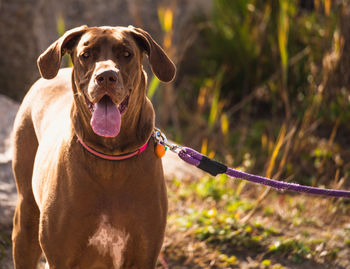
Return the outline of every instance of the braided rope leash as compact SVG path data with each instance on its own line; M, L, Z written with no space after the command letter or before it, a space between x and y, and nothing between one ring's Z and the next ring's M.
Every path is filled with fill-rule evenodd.
M202 170L209 173L213 176L224 173L233 178L243 179L254 183L261 184L280 190L292 191L309 194L341 198L350 198L350 191L331 189L326 189L302 185L294 183L289 183L247 173L230 168L225 165L214 160L190 148L180 146L175 144L169 143L164 134L160 130L156 128L153 136L157 142L166 146L172 151L178 154L181 159L187 163L193 165Z

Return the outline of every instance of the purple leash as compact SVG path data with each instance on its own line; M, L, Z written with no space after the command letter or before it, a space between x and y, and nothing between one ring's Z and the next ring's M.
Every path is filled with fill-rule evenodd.
M281 181L273 180L265 177L254 175L233 169L227 167L227 166L209 158L190 148L186 147L182 147L175 144L169 143L165 136L159 129L155 128L153 136L155 138L156 142L164 145L170 148L173 152L177 153L180 158L184 161L201 169L209 173L214 176L218 174L224 173L231 177L236 178L243 179L255 183L261 184L280 190L294 191L296 192L310 194L319 195L342 198L350 198L350 191L330 189L326 189L308 186L301 185L294 183L289 183Z
M178 152L178 156L183 160L188 163L197 167L215 176L220 173L224 173L231 177L243 179L252 182L265 185L279 190L285 190L317 195L336 197L350 198L350 191L330 189L326 189L308 186L301 185L294 183L289 183L270 179L265 177L254 175L226 167L226 166L211 159L190 148L185 147Z

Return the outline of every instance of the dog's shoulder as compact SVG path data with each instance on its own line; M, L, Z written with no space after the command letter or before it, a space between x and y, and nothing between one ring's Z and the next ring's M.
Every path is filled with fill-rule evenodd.
M43 129L39 127L43 124L45 117L59 118L63 112L64 115L69 114L70 105L73 101L73 94L71 88L71 76L72 68L65 68L60 70L55 78L48 80L41 78L34 83L27 93L21 105L16 118L17 125L20 124L28 119L31 121L35 122L34 126L36 130Z
M53 95L58 96L58 95L66 93L67 91L71 91L71 78L72 68L61 68L56 77L52 79L47 79L41 78L36 81L33 85L30 90L31 91L36 95L38 94L46 96Z
M46 106L57 101L62 98L66 98L67 95L72 96L71 83L71 76L72 68L64 68L60 70L55 78L49 80L41 78L36 81L31 87L24 98L21 107L33 108L37 107Z

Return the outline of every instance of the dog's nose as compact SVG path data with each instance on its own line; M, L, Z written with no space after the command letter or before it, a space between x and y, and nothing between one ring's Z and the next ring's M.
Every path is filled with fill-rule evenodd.
M113 86L116 84L118 78L117 73L116 71L110 70L105 70L107 71L102 71L102 72L96 75L95 79L96 83L100 86L104 86L108 87Z

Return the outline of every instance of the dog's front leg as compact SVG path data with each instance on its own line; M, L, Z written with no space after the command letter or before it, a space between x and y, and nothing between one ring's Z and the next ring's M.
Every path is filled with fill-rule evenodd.
M15 211L13 232L12 236L13 244L13 249L14 269L36 269L40 256L42 252L39 244L38 235L39 211L34 201L28 201L25 199L20 198Z
M40 213L34 198L31 183L33 165L38 143L37 142L34 130L31 121L26 118L26 115L23 116L19 114L17 117L13 136L14 140L13 159L13 167L14 175L17 184L18 198L13 221L13 230L12 234L14 269L32 269L37 268L38 261L42 252L39 243L38 237L39 217Z

